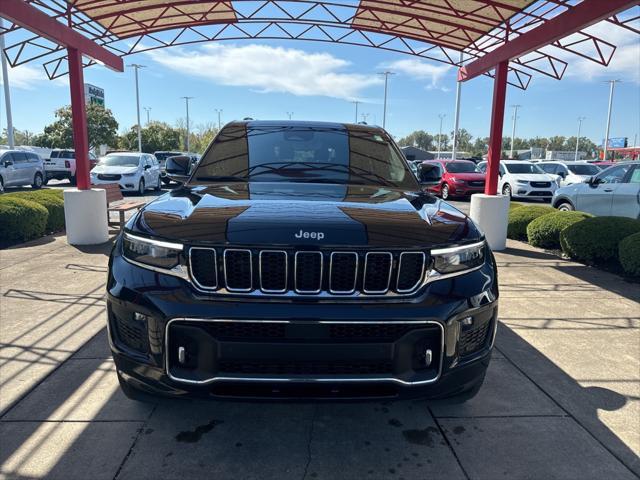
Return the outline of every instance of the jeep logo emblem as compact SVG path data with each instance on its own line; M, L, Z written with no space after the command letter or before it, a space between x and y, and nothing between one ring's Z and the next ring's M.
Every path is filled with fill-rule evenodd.
M295 238L302 239L302 238L307 239L313 239L322 240L325 238L325 234L322 232L311 232L305 231L301 229L299 232L294 234Z

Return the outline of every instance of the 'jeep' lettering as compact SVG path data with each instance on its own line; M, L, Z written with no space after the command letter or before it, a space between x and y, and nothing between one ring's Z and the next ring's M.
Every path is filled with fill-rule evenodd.
M294 234L295 238L302 239L300 238L309 239L313 239L322 240L325 238L325 234L322 232L308 232L301 229L299 232Z

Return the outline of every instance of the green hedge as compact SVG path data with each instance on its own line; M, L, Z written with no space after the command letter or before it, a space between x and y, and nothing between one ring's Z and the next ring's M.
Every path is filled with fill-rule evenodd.
M507 237L511 239L520 240L527 240L527 227L530 222L541 216L555 211L552 207L544 206L522 206L520 207L510 208L508 216L508 226Z
M621 240L640 231L640 220L623 217L595 217L585 219L566 228L560 234L560 241L563 252L574 259L591 264L612 262L618 260L618 247Z
M44 235L48 217L48 212L46 208L35 202L7 195L4 195L0 197L0 244L8 244L25 241L40 237Z
M587 213L576 211L554 211L554 212L546 214L535 219L529 223L526 230L527 234L528 242L535 247L551 249L560 249L560 232L569 226L593 216Z
M12 198L20 198L26 200L35 202L45 207L48 211L48 218L45 230L47 233L52 232L56 232L64 229L65 225L64 208L63 194L62 190L44 189L43 190L25 191L6 194L5 197Z
M631 275L640 277L640 233L636 233L626 237L619 243L618 256L620 264L625 272Z

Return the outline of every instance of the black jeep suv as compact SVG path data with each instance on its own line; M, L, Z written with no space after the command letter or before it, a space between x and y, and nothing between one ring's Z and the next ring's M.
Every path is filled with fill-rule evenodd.
M398 148L384 129L365 125L284 121L247 121L230 123L222 129L190 174L188 157L169 158L166 171L184 185L154 200L131 219L116 242L109 262L107 310L110 342L122 389L133 399L153 394L176 396L289 398L436 397L457 395L466 399L480 388L489 360L496 330L498 286L495 261L480 231L466 215L422 190Z

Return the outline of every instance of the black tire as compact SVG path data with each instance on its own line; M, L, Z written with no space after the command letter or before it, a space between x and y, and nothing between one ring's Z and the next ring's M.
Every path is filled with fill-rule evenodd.
M42 173L38 172L34 175L34 179L32 184L32 188L35 189L40 189L43 185L44 183Z
M575 208L570 202L566 201L563 201L559 204L558 204L556 208L560 211L573 211L576 209Z
M117 373L119 384L122 391L127 398L138 402L149 403L155 402L152 396L134 387L128 383L123 379L119 373Z
M4 182L1 176L0 179L0 194L3 194L4 192Z
M446 183L442 185L441 190L441 198L444 200L446 200L450 198L449 189L448 185Z
M50 178L45 175L43 181L43 185L47 185L50 179Z
M72 186L76 186L77 182L77 179L75 175L70 177L69 178L69 182Z
M143 196L145 194L146 186L145 188L145 183L143 178L141 178L139 182L138 189L137 193L138 193L139 196Z
M171 184L171 180L167 177L161 177L161 181L166 185L170 185Z
M158 177L157 185L154 188L155 191L161 191L162 187L162 183L160 177Z
M512 196L512 190L510 185L509 184L505 184L503 187L502 191L503 195L508 196L511 200Z

